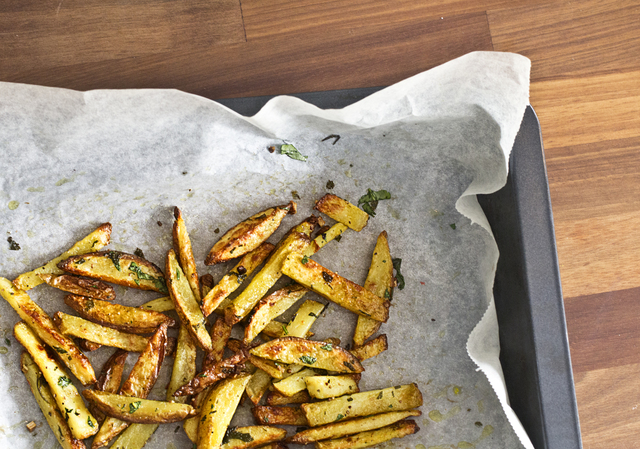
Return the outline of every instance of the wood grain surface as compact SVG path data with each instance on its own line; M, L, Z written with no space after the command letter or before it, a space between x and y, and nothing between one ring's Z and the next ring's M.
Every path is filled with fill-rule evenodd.
M79 89L160 87L180 89L210 98L260 95L388 85L476 49L518 52L532 59L531 102L541 121L554 218L584 448L638 448L637 437L640 433L640 354L640 242L640 2L627 0L587 0L583 1L525 0L211 0L178 1L126 0L107 2L93 0L6 0L0 3L0 80Z

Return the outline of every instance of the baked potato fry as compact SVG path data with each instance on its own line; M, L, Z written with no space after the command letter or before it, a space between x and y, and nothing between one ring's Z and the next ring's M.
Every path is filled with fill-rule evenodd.
M306 368L281 380L273 382L273 387L279 392L286 396L291 396L306 389L305 378L317 375L317 372L312 369Z
M151 311L160 312L164 312L172 310L176 310L175 309L173 302L169 296L164 296L166 297L161 297L147 302L139 306L140 309Z
M74 376L85 386L96 382L95 372L89 360L80 350L72 340L61 333L53 321L28 295L25 291L17 289L9 280L0 277L0 293L3 297L38 336L42 340L59 354L61 360L69 369Z
M118 348L103 366L101 372L95 385L94 389L98 391L103 391L111 393L115 393L119 391L121 385L122 377L128 352ZM101 425L105 418L104 413L91 404L89 404L89 409Z
M174 397L173 394L178 388L191 380L194 376L196 372L196 346L188 330L184 325L181 325L179 331L171 378L167 388L166 401L171 402L178 402L182 403L186 402L186 397Z
M299 407L258 406L257 406L252 408L252 412L256 421L260 424L277 425L307 426L308 424L306 417Z
M255 214L231 228L215 243L205 260L205 265L212 265L245 255L256 248L273 234L280 225L284 217L290 213L295 215L296 209L296 203L292 201L287 205L273 207Z
M336 223L327 230L328 231L322 232L316 236L309 246L303 251L303 254L309 257L317 252L329 242L337 238L342 235L347 228L348 227L341 223Z
M311 376L304 379L306 388L308 391L310 396L317 399L326 399L341 396L345 394L351 394L360 392L357 381L351 375L342 375L340 376Z
M225 435L221 449L248 449L257 447L261 447L265 444L282 440L286 437L286 430L269 426L248 426L244 427L229 427Z
M383 334L369 341L363 345L355 348L350 351L353 355L361 361L371 358L376 356L382 352L388 349L387 337L386 334Z
M287 439L288 442L305 445L320 440L334 439L384 427L409 417L416 416L420 416L421 412L417 410L409 410L407 411L392 412L348 420L343 422L333 423L317 427L310 428L299 432Z
M136 255L111 250L90 253L70 257L58 263L58 268L67 272L78 275L85 276L127 287L154 291L167 294L167 290L163 273L156 265Z
M198 374L189 382L178 389L173 396L181 396L197 394L206 388L222 380L239 374L243 372L248 354L242 353L238 353L217 363L211 368Z
M364 286L364 288L370 291L377 296L386 299L390 301L392 297L392 292L395 282L393 274L393 268L386 230L378 236L374 250L369 271ZM379 330L381 322L365 316L359 316L354 333L353 342L355 347L363 345L365 341Z
M20 322L14 326L14 336L27 350L42 373L51 391L60 412L64 412L64 418L67 422L73 437L80 440L94 435L98 430L98 422L88 410L76 388L60 363L48 354L42 342L26 323Z
M354 417L373 415L393 411L400 411L412 409L421 406L423 402L422 395L415 383L406 385L391 387L383 389L367 391L339 397L330 400L306 404L302 404L301 407L311 426L314 427Z
M64 303L71 307L82 317L93 322L125 332L131 333L142 334L150 333L154 332L161 323L167 322L170 327L176 326L175 320L161 313L143 309L121 305L87 297L74 295L66 295L64 299Z
M288 449L288 446L281 442L273 442L275 443L268 444L260 447L259 449Z
M304 338L308 333L313 324L320 315L324 309L325 305L316 301L306 300L300 307L291 321L286 327L286 334L290 336Z
M49 426L63 449L86 449L85 445L82 441L75 438L71 433L70 429L56 405L56 403L50 389L45 380L41 371L27 352L23 352L21 356L21 369L25 376L28 382L32 392Z
M145 348L149 338L140 335L127 333L86 320L82 318L71 315L61 312L57 312L54 316L54 321L58 326L62 334L68 336L81 338L105 346L115 347L132 352L142 352Z
M254 405L258 404L263 396L271 385L271 381L272 377L267 373L261 369L257 369L253 374L249 382L246 387L246 392L249 399Z
M211 338L206 327L206 320L194 296L188 281L181 268L177 260L175 252L172 248L167 254L166 261L167 283L171 299L183 325L187 327L197 345L206 351L212 351L212 346Z
M83 391L83 396L88 400L95 404L101 411L110 416L127 422L153 424L170 423L180 421L188 417L195 415L195 410L191 405L173 402L168 402L152 400L87 389Z
M278 244L268 258L263 267L254 277L250 283L241 294L236 297L225 311L225 319L231 324L235 324L246 316L282 275L282 263L290 252L304 250L310 243L310 235L313 230L319 223L318 218L312 215L296 226L292 228Z
M231 302L227 297L232 293L244 282L269 255L274 250L274 245L268 242L264 242L254 250L243 256L233 269L229 272L203 297L202 304L202 309L205 316L209 316L214 311L224 314L224 310Z
M178 257L180 264L187 279L198 304L200 304L202 299L198 279L195 261L193 255L191 243L183 217L179 207L174 207L174 215L175 219L172 232L173 240L173 248Z
M360 363L354 356L344 349L325 342L308 340L296 337L282 337L284 338L275 339L250 350L251 354L256 356L286 364L299 364L318 369L324 369L344 373L359 373L365 370Z
M403 420L382 428L357 434L339 439L320 441L315 443L315 449L358 449L371 447L395 438L399 438L416 433L420 430L414 420Z
M287 396L279 392L275 391L270 392L266 397L266 401L267 405L275 406L279 406L293 404L298 404L305 403L313 401L312 400L307 390L303 390L290 396Z
M327 194L317 201L314 208L335 220L358 232L362 230L366 225L368 221L369 215L358 207L339 197L333 194Z
M91 233L76 243L69 249L59 256L53 259L44 265L32 271L24 273L18 276L13 282L16 288L26 291L45 282L37 275L44 274L54 274L56 275L63 274L62 270L58 268L57 264L61 261L70 257L100 250L105 246L109 244L112 227L110 223L104 223Z
M39 274L40 278L49 285L60 290L68 292L77 295L89 297L106 301L113 301L115 298L115 291L113 287L101 281L93 279L77 276L64 274L60 275L48 274Z
M111 447L111 449L142 449L159 426L159 424L147 424L133 423L121 434Z
M344 278L322 266L298 252L291 252L286 258L282 266L282 273L290 277L297 282L335 303L353 312L379 321L387 322L389 313L389 300L381 298L355 283Z
M209 394L198 416L200 420L198 431L198 440L197 445L198 449L217 449L221 446L228 426L236 410L250 377L249 374L232 379L226 379L219 383Z

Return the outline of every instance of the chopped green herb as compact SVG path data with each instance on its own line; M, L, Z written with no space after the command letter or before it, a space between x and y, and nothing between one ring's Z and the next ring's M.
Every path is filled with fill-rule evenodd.
M334 278L326 272L323 271L322 275L325 282L330 283L331 283L332 279Z
M98 240L96 240L92 243L91 248L93 248L98 242Z
M60 376L57 383L58 383L59 386L63 388L67 386L71 383L71 381L68 377L64 376Z
M107 252L107 257L112 260L113 263L115 267L118 271L121 271L120 261L121 253L116 251L111 250Z
M62 354L66 354L67 352L67 351L59 347L53 346L53 348L57 353Z
M78 265L81 264L85 263L87 261L83 258L82 258L78 260L74 262L74 263Z
M386 299L390 299L390 293L388 287L386 290L385 288L384 297Z
M286 325L282 325L282 328L284 335L288 335L289 333Z
M141 401L135 401L137 402L130 403L129 406L129 413L132 414L138 410L141 405Z
M250 435L252 434L236 431L237 427L229 427L225 433L222 442L224 444L228 443L230 440L234 439L242 441L248 443L253 441L255 439Z
M293 159L302 161L306 161L308 157L301 154L293 145L289 144L283 144L280 149L280 153L285 155Z
M264 418L264 422L267 423L269 423L269 419L268 416L265 416Z
M85 303L85 308L84 306L85 311L88 311L92 309L95 305L93 300L91 299L87 299L87 300Z
M311 312L307 315L310 316L311 316L315 318L318 318L318 315L314 314L316 313Z
M156 278L153 278L152 281L153 282L155 287L161 292L167 294L168 292L164 278L160 277Z
M5 343L8 345L6 346L11 346L11 341L7 338L5 338Z
M333 347L331 343L327 343L319 348L328 351L332 351Z
M87 423L90 427L94 428L95 426L95 425L92 420L90 415L87 419Z
M299 359L305 364L311 365L315 363L317 360L317 358L310 356L302 355Z
M68 420L68 415L73 412L73 408L69 409L65 407L65 420Z
M335 240L338 242L340 242L342 237L342 234L341 234L337 236L336 235Z
M383 394L382 390L377 397L378 401L380 399L382 399L383 395Z
M245 274L237 273L233 272L232 274L235 274L237 279L237 283L240 284L246 279L247 275ZM245 268L245 272L246 274L246 270ZM239 269L238 271L240 271Z
M456 228L456 224L454 223L449 225L454 231Z
M180 271L177 267L175 271L176 277L177 278L175 279L180 280Z
M308 256L305 255L301 260L301 263L306 265L307 264L309 260Z
M352 397L348 397L350 398L347 398L347 402L352 402L354 399Z
M336 421L340 420L344 418L344 415L340 414L338 414L336 420Z
M402 259L398 258L394 258L392 259L393 267L396 271L396 277L398 285L398 289L401 290L405 287L405 281L403 276L400 271L401 267Z
M293 200L294 199L299 199L301 198L297 191L296 192L295 190L291 192Z
M333 181L329 180L326 184L326 188L329 190L333 189L335 187L335 183Z
M10 250L19 250L21 249L19 244L10 236L7 239L7 240L10 245Z
M383 200L390 199L391 197L390 193L385 190L374 191L370 189L367 189L367 194L363 195L358 201L358 206L362 205L362 209L368 214L373 217L376 215L375 210L378 204L378 201Z
M344 361L343 364L344 365L348 368L353 371L355 371L355 367L350 362L346 361Z
M143 252L140 248L136 248L134 252L134 256L135 254L136 256L144 259L145 257Z
M204 378L208 377L208 376L206 372L204 372L200 374L199 375L198 377Z

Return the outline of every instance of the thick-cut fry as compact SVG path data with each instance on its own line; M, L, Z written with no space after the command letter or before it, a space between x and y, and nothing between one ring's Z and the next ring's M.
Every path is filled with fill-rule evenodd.
M337 238L342 235L347 228L348 227L341 223L336 223L326 231L319 234L303 252L303 254L309 257L317 252L329 242Z
M314 427L354 417L365 416L394 411L400 411L412 409L421 406L423 402L421 393L415 383L406 385L387 388L379 390L374 390L343 396L329 400L301 405L310 425Z
M259 403L262 397L270 387L272 377L268 373L258 368L252 376L246 388L247 395L252 403L256 405Z
M206 351L212 351L212 344L210 336L206 328L206 320L194 296L187 279L179 265L174 251L169 249L166 259L167 286L175 308L179 316L181 321L188 329L197 345Z
M343 438L334 440L319 441L315 443L315 449L358 449L371 447L395 438L401 438L405 436L417 433L420 429L413 420L404 420L379 429L361 433Z
M132 352L142 352L145 348L149 338L139 335L127 333L91 322L82 318L60 312L56 312L53 319L59 328L61 333L67 336L82 338L89 341L105 346L115 347Z
M388 349L387 337L386 334L382 334L361 346L354 348L350 352L361 361L371 358L376 356L382 352Z
M306 389L305 378L317 375L317 372L312 369L307 368L273 383L273 387L279 392L287 396L291 396Z
M296 407L259 406L257 406L251 409L255 419L259 424L280 425L284 425L307 426L308 424L306 417L300 408Z
M381 298L360 286L323 267L314 261L299 253L291 252L286 258L282 267L282 272L301 284L324 297L353 312L379 321L386 322L389 314L389 300Z
M245 328L245 335L244 339L245 345L249 343L275 318L281 315L306 294L309 290L297 284L292 284L277 291L259 301L249 322Z
M74 438L67 424L62 415L56 406L54 398L49 387L44 379L42 372L27 352L23 352L21 356L21 369L25 376L30 386L32 392L40 408L50 427L63 449L85 449L86 447L82 441Z
M326 342L306 340L302 338L292 337L283 337L263 344L250 350L250 354L260 357L286 364L299 364L319 369L324 369L344 373L358 373L364 370L358 359L344 349Z
M242 256L257 248L263 242L269 238L275 231L279 227L282 220L288 213L295 214L296 210L296 204L292 201L288 205L273 207L261 212L257 213L233 227L222 236L210 251L205 261L205 265L211 265Z
M339 376L311 376L304 379L306 387L311 397L318 399L324 399L341 396L345 394L350 394L357 393L360 391L356 380L350 375L343 375Z
M198 432L198 449L218 449L221 445L228 426L234 414L249 380L251 376L247 375L232 379L226 379L219 383L211 392L208 396L199 415L200 422Z
M286 327L288 336L304 338L313 324L320 315L324 309L325 305L316 301L306 300L300 307L291 321Z
M83 391L84 397L96 405L101 411L110 416L127 422L152 424L169 423L180 421L188 417L195 415L195 410L191 405L179 403L159 401L116 394L87 389Z
M167 388L166 400L169 402L179 402L184 403L187 397L174 397L173 394L178 388L191 380L194 376L196 372L196 346L189 332L184 325L181 325L179 331L171 378Z
M282 440L286 437L286 430L269 426L247 426L245 427L230 427L225 434L221 449L247 449L261 447L265 444Z
M72 340L61 333L51 318L34 302L30 298L25 291L17 289L9 280L0 277L0 294L40 338L60 355L62 361L84 386L96 382L95 373L88 358L83 354Z
M420 416L421 412L417 410L407 410L409 411L391 412L339 422L311 428L299 432L287 439L288 442L305 445L316 441L340 438L345 436L381 428L412 416Z
M14 328L14 336L25 348L29 353L42 372L60 411L64 413L64 417L73 436L78 439L88 438L98 432L98 423L88 410L76 388L62 366L45 350L43 343L31 329L23 322L18 322Z
M224 315L224 309L232 303L227 297L242 285L243 283L269 255L274 250L274 245L268 242L264 242L257 248L251 252L243 256L233 269L230 271L203 297L202 306L203 313L207 316L214 312Z
M278 244L265 263L264 267L256 274L250 283L241 294L235 298L225 312L225 319L232 324L234 324L244 318L258 302L282 275L282 264L284 260L290 252L304 250L310 243L310 235L313 230L320 222L318 218L312 215L297 226L293 227Z
M361 231L366 225L368 221L369 215L358 207L335 195L331 194L327 194L316 202L315 209L356 231Z
M158 312L167 312L165 311L175 310L173 302L169 296L158 298L147 302L138 307L142 309L146 310Z
M126 360L129 352L119 349L114 352L114 353L107 361L102 368L99 376L94 388L99 391L103 391L111 393L115 393L119 391ZM101 425L105 418L104 413L91 404L89 404L89 409Z
M179 396L192 395L200 392L209 386L219 381L239 374L243 371L245 367L244 363L249 355L245 353L239 353L217 363L211 368L198 374L188 383L179 388L174 394L174 396Z
M295 394L288 396L276 391L271 392L267 395L266 400L267 405L276 406L286 405L293 404L298 404L305 403L313 401L312 400L309 394L306 390L302 390Z
M122 305L76 295L66 295L64 299L65 303L74 309L81 316L86 319L105 326L120 330L124 332L144 334L154 332L161 323L167 322L171 328L175 325L175 321L171 318L161 313Z
M101 345L81 338L77 338L76 341L77 346L84 352L89 352L94 351L103 346Z
M112 302L115 298L115 291L113 287L99 280L77 276L64 274L60 275L46 274L39 274L40 278L49 285L60 290L74 294Z
M158 424L148 424L132 423L118 438L111 447L111 449L142 449L146 443L160 425Z
M193 255L191 243L183 217L179 208L175 206L174 211L175 220L173 227L173 248L178 257L181 267L187 278L197 302L200 304L202 299L200 291L195 261Z
M57 264L61 261L69 257L100 250L105 246L109 244L112 227L110 223L104 223L91 233L76 243L68 250L59 256L53 259L44 265L32 271L24 273L18 276L13 282L16 288L26 291L45 282L37 275L42 274L63 274L62 270L58 268Z
M70 257L58 263L58 268L73 274L91 277L127 287L154 291L167 294L167 290L163 273L156 265L136 255L111 250L91 253Z
M363 287L377 296L386 299L391 300L392 296L392 290L394 286L393 266L386 231L383 231L378 237L367 278ZM355 347L363 345L365 341L379 330L381 322L365 316L359 316L355 330L353 340Z

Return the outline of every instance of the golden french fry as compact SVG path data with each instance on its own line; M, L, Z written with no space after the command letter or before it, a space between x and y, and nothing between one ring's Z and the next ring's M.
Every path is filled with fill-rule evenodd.
M376 356L382 352L388 349L387 337L386 334L382 334L361 346L354 348L350 352L361 361L371 358Z
M169 402L186 402L186 397L174 397L173 394L178 388L191 380L194 376L196 372L196 346L188 330L184 325L181 325L179 331L171 378L167 387L166 400Z
M179 208L175 206L174 211L175 221L173 227L173 244L174 250L178 256L181 266L187 278L197 302L201 304L201 298L195 261L193 255L191 243L183 217Z
M306 417L300 408L296 407L261 406L257 406L251 409L255 419L259 424L280 425L284 425L307 426L308 424Z
M241 373L245 367L244 363L248 355L244 353L238 353L226 359L222 360L209 369L198 374L189 382L178 389L173 396L182 396L195 394L201 392L206 388L220 381Z
M291 321L286 327L286 335L296 337L305 338L313 324L325 308L325 304L310 300L306 300L300 307Z
M286 405L293 404L298 404L305 403L313 401L312 400L309 394L306 390L303 390L290 396L287 396L279 392L275 391L271 392L267 395L266 400L267 405L276 406Z
M269 426L247 426L245 427L232 427L226 432L221 449L248 449L258 447L262 448L264 444L275 442L282 440L286 437L286 430Z
M115 298L115 291L113 287L99 280L72 275L63 274L59 275L49 274L39 274L39 276L44 282L53 287L76 295L84 296L107 301L113 301Z
M101 411L110 416L126 422L135 423L157 424L177 422L191 416L195 415L195 409L191 406L187 404L172 402L159 401L116 394L87 389L83 391L84 397L96 405Z
M144 310L159 312L163 312L172 310L176 310L175 309L173 302L169 296L158 298L147 302L138 307Z
M328 440L316 442L315 449L358 449L371 447L395 438L399 438L416 433L420 430L414 421L410 420L403 420L379 429L365 432L335 440Z
M126 360L129 352L119 349L114 352L114 353L107 361L102 368L99 376L94 388L99 391L103 391L111 393L115 393L119 391ZM91 404L89 404L89 409L101 425L105 418L105 414Z
M142 449L159 426L159 424L148 424L132 423L118 438L111 447L111 449Z
M356 231L360 231L366 226L369 217L367 213L345 200L333 194L327 194L317 201L314 208L341 223Z
M259 403L262 397L270 387L272 377L267 373L261 369L257 369L251 378L246 388L247 395L252 403L256 405ZM270 404L273 405L279 405L277 404Z
M317 252L329 242L340 237L348 228L344 224L340 223L336 223L326 231L319 234L303 252L303 254L309 257Z
M308 391L310 396L317 399L324 399L341 396L345 394L350 394L357 393L360 391L356 380L350 375L341 375L339 376L311 376L304 379L306 388Z
M317 372L312 369L307 368L302 370L283 379L277 381L273 383L273 387L279 392L287 396L291 396L307 389L305 379L309 377L317 375Z

